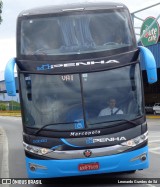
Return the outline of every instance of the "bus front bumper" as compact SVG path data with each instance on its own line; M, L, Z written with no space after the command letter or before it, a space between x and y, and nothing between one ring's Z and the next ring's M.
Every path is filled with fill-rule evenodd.
M119 154L108 156L97 157L91 158L76 159L64 160L43 160L33 159L26 157L26 165L29 179L30 178L53 178L58 177L75 176L86 175L97 174L106 173L119 172L137 170L148 168L149 164L148 151L148 146L143 147L143 148L136 150ZM79 171L79 164L88 164L91 163L99 163L99 169L95 170Z

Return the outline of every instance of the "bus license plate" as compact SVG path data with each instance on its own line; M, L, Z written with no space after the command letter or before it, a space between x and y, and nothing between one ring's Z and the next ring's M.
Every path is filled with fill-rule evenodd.
M78 167L79 171L83 171L94 170L98 170L99 168L99 163L97 162L95 163L91 163L81 164L80 163Z

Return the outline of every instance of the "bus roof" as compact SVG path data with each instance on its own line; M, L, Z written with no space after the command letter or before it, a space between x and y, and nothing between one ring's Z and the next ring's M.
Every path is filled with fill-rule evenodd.
M82 3L67 4L63 5L54 5L42 7L31 9L26 10L22 11L19 15L19 17L36 15L40 15L54 13L69 12L74 11L91 10L111 9L114 9L126 7L124 4L120 3L102 2L95 3L91 2L86 2Z

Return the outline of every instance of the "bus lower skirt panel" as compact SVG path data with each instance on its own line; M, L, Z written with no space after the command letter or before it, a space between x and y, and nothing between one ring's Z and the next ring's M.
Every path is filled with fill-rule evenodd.
M131 171L144 169L149 167L148 149L148 145L144 147L134 151L108 156L81 159L59 160L36 160L26 157L26 166L29 179L30 178L53 178L70 176L74 176L89 175L94 174L109 173L118 172Z

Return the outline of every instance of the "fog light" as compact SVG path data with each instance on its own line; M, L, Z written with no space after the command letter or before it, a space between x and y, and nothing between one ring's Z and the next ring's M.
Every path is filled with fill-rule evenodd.
M29 163L29 166L30 170L34 172L36 169L42 169L46 170L48 168L45 166L39 165L37 164Z
M36 169L37 168L33 165L31 165L29 166L31 171L35 171Z
M144 161L145 161L147 157L148 156L144 155L142 157L141 155L141 160Z
M146 160L147 158L147 153L144 153L136 157L131 159L131 161L141 160L142 162Z

